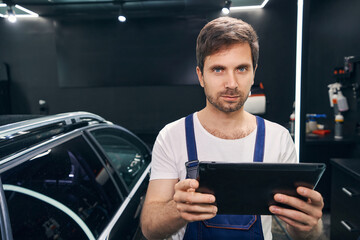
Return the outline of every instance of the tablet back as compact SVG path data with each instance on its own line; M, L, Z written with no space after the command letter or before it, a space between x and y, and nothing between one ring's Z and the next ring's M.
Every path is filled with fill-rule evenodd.
M314 189L326 167L324 163L305 163L293 164L271 163L232 163L210 162L199 162L199 184L198 192L211 193L215 195L218 209L218 214L259 214L264 215L271 214L269 210L270 205L278 205L273 198L276 193L280 193L301 198L296 192L297 186L302 186Z

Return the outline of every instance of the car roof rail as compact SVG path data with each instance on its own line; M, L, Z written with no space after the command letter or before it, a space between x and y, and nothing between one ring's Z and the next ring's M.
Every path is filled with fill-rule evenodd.
M68 113L65 113L37 118L9 124L0 127L0 140L9 138L11 136L18 135L22 133L25 133L34 129L40 129L38 128L59 124L63 126L67 126L76 125L82 122L89 122L93 121L100 122L106 122L106 120L98 115L86 112L72 112Z

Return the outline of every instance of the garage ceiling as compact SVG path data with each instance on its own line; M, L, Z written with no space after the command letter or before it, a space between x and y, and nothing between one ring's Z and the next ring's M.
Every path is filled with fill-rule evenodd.
M209 12L220 11L225 4L226 0L2 0L4 4L11 5L12 6L19 5L36 13L43 17L76 16L81 16L114 17L118 15L121 8L128 18L135 18L180 15L208 13ZM265 0L232 0L231 7L258 5L262 4ZM5 15L6 8L2 8L2 11L0 8L0 14ZM15 13L20 10L15 9Z

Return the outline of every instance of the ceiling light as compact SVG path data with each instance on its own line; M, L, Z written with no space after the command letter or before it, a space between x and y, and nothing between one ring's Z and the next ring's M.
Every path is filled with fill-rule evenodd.
M17 20L14 10L13 11L12 6L9 6L7 10L7 18L9 22L14 23L17 21Z
M11 16L15 15L17 19L22 18L28 18L39 17L39 15L38 14L27 9L19 5L9 6L8 5L4 3L0 3L0 17L7 18L7 19ZM14 19L12 16L10 19ZM10 15L9 13L10 10ZM11 11L10 9L11 7Z
M263 0L261 4L259 4L261 1L255 5L249 5L241 6L240 4L240 6L236 4L232 4L236 6L231 7L230 10L239 10L256 9L260 9L265 7L265 5L270 1L268 0Z
M120 5L119 12L118 20L121 22L126 22L126 18L124 14L123 15L122 5Z
M15 8L20 10L26 13L24 14L22 14L19 16L19 14L16 15L19 17L40 17L39 16L38 14L27 9L19 5L15 5Z
M120 15L119 14L118 19L120 22L125 22L126 21L126 17L122 15Z
M225 1L225 4L223 8L222 7L222 12L224 15L228 15L230 12L231 1L230 0L226 0L228 1Z

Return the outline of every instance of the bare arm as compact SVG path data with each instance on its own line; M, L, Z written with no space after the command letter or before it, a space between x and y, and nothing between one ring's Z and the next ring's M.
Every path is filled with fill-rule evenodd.
M176 204L173 200L174 190L174 186L179 181L175 179L165 180L154 180L150 181L148 188L147 193L142 212L141 219L141 225L144 236L148 239L162 239L173 234L185 225L186 223L180 216L176 208Z
M217 208L211 204L215 201L215 197L213 195L197 193L194 191L198 186L198 182L195 180L189 179L178 182L178 180L172 179L168 179L166 180L154 180L150 181L141 217L141 225L144 236L148 239L161 239L166 238L175 233L190 221L195 221L208 219L214 217L217 211Z
M287 196L282 194L276 194L274 197L275 201L294 207L296 210L283 208L276 206L271 206L270 211L278 216L282 220L287 223L287 229L289 233L293 239L298 239L309 240L318 239L322 233L323 228L322 219L321 221L322 213L322 209L324 205L322 197L320 193L314 190L308 188L302 187L298 187L297 190L298 194L307 198L309 200L305 201L298 198L294 197Z

